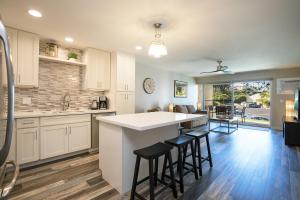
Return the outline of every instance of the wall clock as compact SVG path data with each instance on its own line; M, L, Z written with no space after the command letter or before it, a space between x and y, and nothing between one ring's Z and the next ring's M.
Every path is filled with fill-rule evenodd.
M148 94L152 94L155 90L155 81L151 78L145 78L143 84L144 91Z

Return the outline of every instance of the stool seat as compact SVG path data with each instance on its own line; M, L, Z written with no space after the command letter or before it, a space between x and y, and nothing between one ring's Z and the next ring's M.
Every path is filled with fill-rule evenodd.
M200 138L204 137L210 133L207 131L193 131L185 134L188 136Z
M169 152L173 147L167 144L165 144L160 142L153 145L140 149L134 151L134 155L135 154L146 159L149 159L159 157Z
M171 139L165 141L165 143L170 144L174 146L178 146L176 147L180 146L185 145L191 142L192 140L193 142L193 138L189 136L185 135L182 135L175 138Z

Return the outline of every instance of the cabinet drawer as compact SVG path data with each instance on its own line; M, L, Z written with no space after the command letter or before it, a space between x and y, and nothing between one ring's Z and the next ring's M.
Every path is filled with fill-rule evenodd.
M39 125L39 118L24 118L22 119L17 119L17 126L18 130L20 128L27 128L38 127Z
M67 124L83 122L90 122L91 120L91 115L89 114L86 114L82 115L76 115L64 116L46 117L41 117L40 121L40 125L43 126L47 126L63 124Z

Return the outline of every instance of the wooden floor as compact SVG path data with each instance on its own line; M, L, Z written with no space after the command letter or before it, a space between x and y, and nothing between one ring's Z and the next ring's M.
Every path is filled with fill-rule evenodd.
M214 167L210 169L208 163L204 164L203 175L197 182L191 175L185 177L186 193L178 198L180 199L194 200L231 199L253 200L268 199L283 199L300 200L300 147L289 147L284 145L281 133L260 129L250 129L240 128L239 130L230 135L226 135L217 133L211 133L210 136ZM21 172L16 186L8 199L26 199L30 200L47 199L53 199L57 200L64 199L91 199L95 200L118 199L128 199L128 194L121 197L116 190L111 187L107 182L102 179L100 170L98 170L98 155L86 155L55 163L27 170ZM171 191L167 190L156 199L173 199ZM148 196L148 191L146 186L142 186L138 189L144 196ZM206 147L203 145L203 153Z

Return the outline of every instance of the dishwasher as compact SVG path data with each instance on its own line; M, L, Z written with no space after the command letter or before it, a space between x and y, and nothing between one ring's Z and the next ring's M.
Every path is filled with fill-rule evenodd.
M100 116L113 116L117 114L114 112L105 112L107 113L102 113L92 114L92 118L91 135L91 147L90 152L95 152L99 151L99 122L96 118Z

